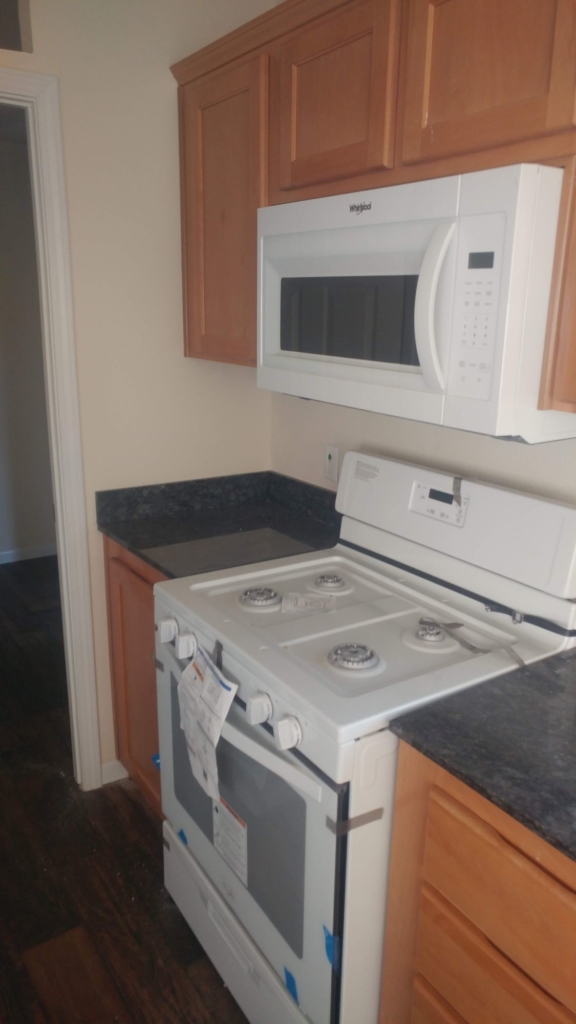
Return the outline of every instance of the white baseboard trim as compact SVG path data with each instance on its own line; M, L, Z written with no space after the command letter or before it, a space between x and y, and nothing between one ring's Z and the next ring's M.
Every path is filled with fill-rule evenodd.
M55 543L38 546L4 551L0 551L0 564L5 564L25 560L33 559L57 554L57 548Z
M119 760L114 760L112 761L102 763L101 767L102 783L104 785L124 779L128 777L128 773Z

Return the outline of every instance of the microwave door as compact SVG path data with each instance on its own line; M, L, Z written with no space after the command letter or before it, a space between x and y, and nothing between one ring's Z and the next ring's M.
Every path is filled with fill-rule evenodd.
M449 246L455 233L456 220L438 225L435 229L423 259L416 291L414 314L414 326L416 346L421 371L428 389L432 391L445 392L445 374L440 359L435 327L436 313L436 303L439 279Z

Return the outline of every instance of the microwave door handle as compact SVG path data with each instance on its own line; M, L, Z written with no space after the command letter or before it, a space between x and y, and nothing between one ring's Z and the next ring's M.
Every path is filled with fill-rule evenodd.
M226 720L222 727L221 735L227 742L259 764L281 778L291 786L319 803L322 801L322 790L320 784L299 769L257 742L238 729Z
M416 347L421 370L426 384L431 391L445 391L444 373L439 359L435 333L435 310L438 281L446 253L455 231L456 221L450 221L438 225L435 229L425 254L420 272L416 291L414 317Z

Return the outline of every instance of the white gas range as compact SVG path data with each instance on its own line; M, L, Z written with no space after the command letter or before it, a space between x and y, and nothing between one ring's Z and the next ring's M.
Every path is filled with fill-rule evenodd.
M574 645L576 634L576 509L396 461L348 452L344 461L336 505L343 517L340 543L333 549L172 581L156 586L158 690L166 885L252 1024L377 1024L397 743L387 724L402 712ZM217 748L220 801L209 798L192 776L179 716L177 685L196 643L213 658L225 677L240 686Z

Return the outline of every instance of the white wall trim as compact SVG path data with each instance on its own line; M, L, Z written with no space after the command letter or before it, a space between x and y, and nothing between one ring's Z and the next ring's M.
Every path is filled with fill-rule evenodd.
M10 550L0 551L0 564L5 564L20 561L55 555L57 552L57 548L55 544L47 544L30 547Z
M122 764L119 760L112 760L114 761L103 762L101 768L102 784L104 785L118 781L122 779L128 778L128 773Z
M61 592L75 778L85 790L99 787L102 783L89 574L87 527L79 417L68 228L57 78L53 76L0 68L0 101L26 108L27 116L39 275L43 338L43 348Z

